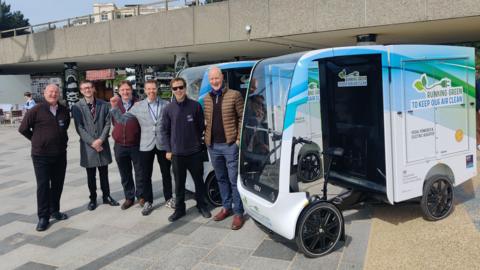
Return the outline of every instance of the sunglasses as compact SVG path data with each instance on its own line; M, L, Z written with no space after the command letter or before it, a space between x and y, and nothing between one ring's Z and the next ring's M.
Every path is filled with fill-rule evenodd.
M173 91L182 90L186 87L182 86L179 86L177 87L172 87L172 89Z

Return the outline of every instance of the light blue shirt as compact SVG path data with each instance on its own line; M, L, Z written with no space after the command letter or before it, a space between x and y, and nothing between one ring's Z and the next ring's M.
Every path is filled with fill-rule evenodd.
M24 108L25 110L29 110L33 108L36 104L34 100L32 99L29 100L25 102L27 103L24 104Z
M153 121L156 123L159 119L160 118L159 113L159 102L158 97L155 101L151 102L150 103L147 99L148 104L148 108Z

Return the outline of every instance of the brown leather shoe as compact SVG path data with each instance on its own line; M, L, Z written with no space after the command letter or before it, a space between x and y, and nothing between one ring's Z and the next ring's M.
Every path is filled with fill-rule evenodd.
M223 208L214 216L213 220L216 221L221 221L225 219L226 218L231 215L231 210Z
M125 210L131 207L134 203L134 201L132 200L126 199L122 205L121 204L121 209L124 210Z
M244 223L244 219L242 215L234 215L233 220L231 227L232 230L238 230L242 227Z
M144 207L145 202L144 198L140 198L138 201L139 205L142 207Z

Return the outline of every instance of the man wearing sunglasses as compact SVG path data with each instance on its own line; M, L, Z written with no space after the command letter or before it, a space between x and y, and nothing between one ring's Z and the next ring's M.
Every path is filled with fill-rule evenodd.
M172 161L173 172L175 180L175 193L176 197L175 212L167 219L172 222L182 217L186 214L185 195L186 172L189 171L194 181L195 187L195 196L198 210L204 218L210 218L211 214L206 205L205 198L205 187L203 179L203 154L204 144L202 139L205 126L203 112L200 104L196 101L189 99L186 94L186 81L182 78L174 78L170 84L173 94L172 102L166 106L163 112L161 129L162 133L162 147L167 150L166 158Z

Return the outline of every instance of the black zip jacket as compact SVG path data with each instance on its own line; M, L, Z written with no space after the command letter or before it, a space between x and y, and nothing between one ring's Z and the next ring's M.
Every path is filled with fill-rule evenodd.
M57 156L65 153L67 148L68 136L67 132L70 122L70 111L64 106L59 103L55 117L50 111L50 105L46 103L41 103L28 111L23 119L18 131L28 139L31 140L31 154L37 156Z
M178 103L174 97L172 102L166 106L163 112L161 127L161 139L163 148L168 152L172 152L174 155L181 156L186 156L200 152L204 148L203 135L205 128L205 124L203 112L201 105L197 102L186 97L182 102Z

